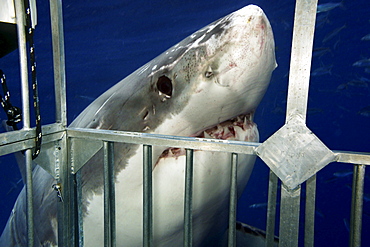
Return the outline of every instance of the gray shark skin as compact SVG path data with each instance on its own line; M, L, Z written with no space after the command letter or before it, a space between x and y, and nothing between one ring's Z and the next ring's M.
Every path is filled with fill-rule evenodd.
M276 67L273 35L268 19L260 8L253 5L249 5L218 20L191 35L140 68L105 92L83 111L72 123L69 127L120 130L186 136L248 141L255 142L259 141L257 127L253 120L253 115L268 86L272 72ZM194 246L216 246L227 227L228 204L230 176L230 153L194 151L193 220ZM184 181L185 161L184 150L167 147L153 147L153 206L154 246L183 246ZM115 143L115 152L117 246L142 246L142 183L142 146ZM84 230L84 246L103 246L103 156L100 150L82 169L82 179ZM38 166L34 169L35 246L57 246L57 233L56 204L60 203L51 185L56 181ZM25 201L25 189L19 196L0 241L0 246L24 246L26 242ZM238 162L238 193L242 192L248 180L254 164L255 156L240 155Z

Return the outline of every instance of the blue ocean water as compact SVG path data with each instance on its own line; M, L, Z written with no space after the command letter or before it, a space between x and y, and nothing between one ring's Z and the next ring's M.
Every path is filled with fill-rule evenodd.
M63 5L65 40L68 111L68 122L72 121L86 106L107 89L139 67L193 32L219 18L246 5L253 3L262 7L269 19L274 30L278 67L273 74L270 86L256 114L255 120L259 127L261 141L265 140L284 124L295 1L289 0L265 1L168 1L116 1L112 0L100 1L78 1L64 0ZM330 10L318 14L315 34L313 63L308 106L307 126L332 150L338 150L370 152L370 79L369 68L365 66L352 66L355 62L370 58L370 41L362 38L370 33L370 3L366 0L360 1L342 1L340 5ZM352 165L332 163L317 174L317 198L316 203L315 246L348 246L352 173ZM38 24L35 36L41 111L43 124L55 122L54 107L53 84L49 6L46 1L38 1ZM267 200L268 170L264 163L258 160L249 183L239 202L238 220L263 229L266 221L264 204ZM0 179L0 205L2 209L0 216L0 230L4 226L22 185L16 163L12 155L0 159L1 170ZM0 68L6 73L13 103L19 105L20 92L19 85L18 52L14 52L0 59ZM370 202L369 172L366 173L363 226L363 246L370 246ZM318 1L322 4L331 1ZM7 117L2 113L1 118Z

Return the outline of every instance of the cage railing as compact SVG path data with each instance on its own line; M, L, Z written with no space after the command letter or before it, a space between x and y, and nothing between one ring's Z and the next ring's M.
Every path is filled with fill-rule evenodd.
M63 246L83 246L83 233L81 207L80 175L78 171L95 152L103 147L104 151L105 203L104 215L105 233L105 244L115 246L115 207L111 200L114 196L114 188L112 168L114 161L112 149L115 142L131 143L144 145L146 151L142 161L147 170L144 175L145 203L143 217L145 246L152 246L152 225L150 173L151 163L151 146L162 145L187 149L187 182L185 221L185 231L184 242L187 247L192 245L191 229L192 149L233 153L230 167L233 177L237 175L236 166L237 153L252 154L258 155L271 168L269 182L266 230L267 238L267 246L273 246L275 229L278 180L282 180L281 193L279 236L281 246L298 246L299 215L301 184L306 181L305 246L314 246L314 220L316 185L316 173L329 163L335 161L354 165L351 211L350 220L350 246L361 246L362 211L365 165L370 165L370 153L362 153L342 151L334 151L327 149L305 125L314 27L315 23L317 0L297 0L295 14L291 64L289 83L286 124L266 141L262 143L254 143L150 134L119 131L66 128L66 95L63 26L62 17L62 4L60 0L50 0L53 43L54 78L56 100L56 120L54 124L43 126L43 142L42 151L36 162L52 175L63 188L63 203L58 203L58 245ZM1 134L0 155L26 150L25 160L27 165L26 187L27 191L28 246L33 246L33 230L32 183L31 150L34 146L35 129L30 128L29 119L28 79L27 58L25 51L24 25L22 16L23 0L15 0L18 27L24 124L21 130ZM293 149L296 155L292 160L271 155L273 153L284 154L295 142L287 142L281 147L281 142L286 140L287 136L299 141L304 137L311 138L313 145L306 149ZM231 226L235 225L235 178L231 182L229 247L235 245L235 231ZM89 152L74 152L85 140L94 141ZM318 146L322 157L317 163L309 159L300 159L302 154L311 157ZM311 170L307 178L299 173L292 173L292 166L280 164L293 164L294 168L301 167L305 171ZM277 142L280 147L276 148Z
M204 150L213 151L232 152L232 159L230 160L231 170L229 224L230 229L228 237L228 246L234 246L236 239L236 213L237 191L237 171L236 167L238 155L235 150L243 150L243 153L252 154L254 148L259 144L255 143L185 137L172 136L120 131L86 129L82 128L68 128L67 131L71 149L70 154L71 169L76 175L83 166L87 157L78 157L82 150L90 149L92 156L103 146L105 157L110 153L110 158L105 158L104 168L104 234L104 242L109 246L114 246L115 241L115 226L112 221L115 217L113 202L114 202L114 183L107 184L113 181L112 171L113 157L112 147L113 143L118 142L142 145L144 150L143 157L143 201L144 205L143 210L143 246L153 246L152 178L151 177L152 166L151 149L152 146L166 146L186 148L185 196L184 203L184 246L192 246L192 216L193 150ZM83 223L80 217L75 227L81 230L83 227ZM78 243L83 243L83 230L78 237ZM81 205L81 197L79 197L75 203ZM99 139L99 143L95 142Z

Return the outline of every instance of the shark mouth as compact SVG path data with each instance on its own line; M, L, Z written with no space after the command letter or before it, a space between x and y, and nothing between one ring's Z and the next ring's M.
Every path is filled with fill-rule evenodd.
M192 137L205 138L227 140L231 140L252 142L256 142L259 140L259 136L257 126L253 121L253 112L248 114L243 114L233 118L220 123L214 126L198 132L190 136ZM181 148L168 148L162 152L159 158L163 158L178 157L185 154L185 149Z

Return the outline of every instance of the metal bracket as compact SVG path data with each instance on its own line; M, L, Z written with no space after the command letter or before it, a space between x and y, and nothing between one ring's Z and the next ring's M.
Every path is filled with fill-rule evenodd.
M323 144L317 136L305 125L304 120L296 116L289 121L256 149L256 153L283 182L287 187L292 190L315 174L321 169L331 162L335 161L335 154Z

